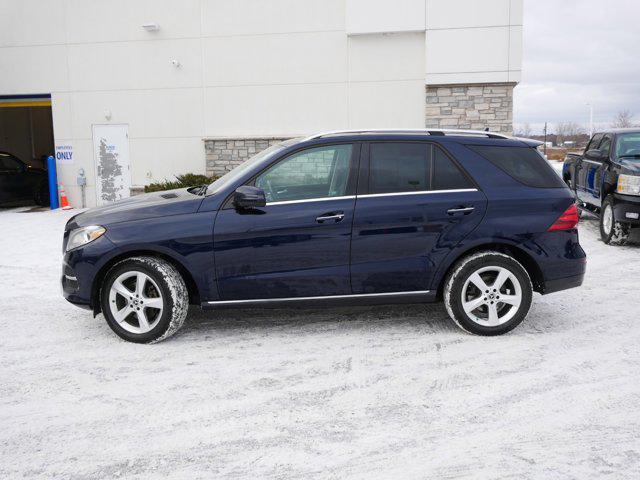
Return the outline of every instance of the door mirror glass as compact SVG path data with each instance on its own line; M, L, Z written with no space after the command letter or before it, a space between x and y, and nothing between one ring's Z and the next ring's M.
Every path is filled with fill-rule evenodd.
M236 208L253 208L264 207L266 204L265 192L260 188L246 185L240 187L235 190L234 195L233 203Z
M599 150L595 149L591 149L586 152L585 156L588 158L595 160L600 160L604 159L604 154Z

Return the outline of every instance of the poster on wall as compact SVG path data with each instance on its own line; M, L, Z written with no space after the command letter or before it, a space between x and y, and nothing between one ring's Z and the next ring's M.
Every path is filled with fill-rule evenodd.
M128 124L108 124L106 125L92 125L94 158L96 167L96 183L97 205L104 205L130 196L131 177L130 170Z

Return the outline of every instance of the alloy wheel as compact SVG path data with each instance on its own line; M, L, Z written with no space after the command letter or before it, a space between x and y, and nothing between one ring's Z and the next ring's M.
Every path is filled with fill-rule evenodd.
M478 269L466 279L462 289L462 306L469 319L482 326L493 327L501 325L512 319L517 312L522 302L522 289L520 283L514 274L506 268L495 266L491 266Z
M109 306L114 319L122 328L131 333L142 334L151 331L158 323L162 315L164 304L161 291L155 281L148 275L139 271L128 271L117 277L110 288L109 297Z

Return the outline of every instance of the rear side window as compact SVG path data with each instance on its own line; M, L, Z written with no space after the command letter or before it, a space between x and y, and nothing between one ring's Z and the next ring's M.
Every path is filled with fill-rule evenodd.
M417 191L442 190L462 189L475 187L471 181L439 147L428 143L391 142L387 143L370 143L370 158L369 193L373 194L386 193L397 193Z
M434 168L433 175L432 190L442 190L461 189L472 188L473 186L469 180L442 150L438 147L434 147Z
M480 155L521 183L528 186L542 188L564 188L565 184L555 172L545 159L539 154L537 150L531 147L491 146L485 146L467 145L467 147Z
M370 148L370 162L369 193L373 194L380 193L393 193L429 190L431 162L429 145L417 143L371 143Z

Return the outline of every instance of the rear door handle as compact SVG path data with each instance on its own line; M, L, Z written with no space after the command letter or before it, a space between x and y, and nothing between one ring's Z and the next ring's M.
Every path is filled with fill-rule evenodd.
M465 215L471 213L474 209L474 207L461 207L457 208L453 208L446 211L449 215L460 214L460 213Z
M333 220L336 223L340 222L344 217L344 213L342 212L331 212L327 213L317 217L316 220L317 223L324 223L325 221L329 221Z

